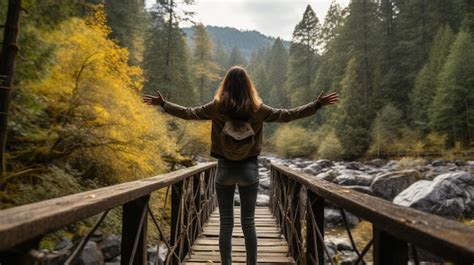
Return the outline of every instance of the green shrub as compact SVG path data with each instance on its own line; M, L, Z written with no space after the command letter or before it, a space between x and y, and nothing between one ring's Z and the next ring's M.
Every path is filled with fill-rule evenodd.
M286 157L299 157L310 156L315 152L316 148L316 143L315 138L315 134L302 127L291 125L283 125L275 131L275 133L272 138L272 144L277 154Z
M316 157L316 159L322 159L339 160L341 159L344 152L344 151L339 140L336 135L336 134L334 130L332 130L324 137L322 142L320 144Z

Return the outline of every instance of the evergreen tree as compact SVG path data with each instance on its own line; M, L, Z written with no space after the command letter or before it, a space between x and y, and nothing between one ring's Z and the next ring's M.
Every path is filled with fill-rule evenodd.
M234 46L229 56L229 58L227 64L227 68L238 65L242 66L246 65L246 60L242 55L239 48Z
M144 33L142 29L146 26L145 21L145 4L143 0L129 0L125 1L107 0L105 2L105 10L108 24L111 29L110 38L114 39L123 47L127 47L131 55L130 58L130 62L134 64L138 64L139 51L137 39L141 38Z
M290 48L288 72L288 88L290 100L293 106L300 105L306 103L309 95L315 95L316 93L313 86L315 74L317 69L317 63L318 57L317 53L320 42L320 35L321 27L317 17L310 5L308 5L303 15L302 19L296 26L293 32L292 42Z
M402 114L394 105L388 102L378 113L372 124L371 135L371 144L369 149L369 153L379 156L384 153L393 153L396 145L398 144L396 139L400 139L401 135L401 131L403 123Z
M195 85L198 91L199 99L200 103L204 103L212 98L212 94L213 90L211 86L214 82L220 79L219 74L220 68L217 63L213 60L212 56L213 44L205 28L202 24L197 24L194 28L194 34L193 38L194 42L193 63L195 78Z
M344 15L345 11L337 1L333 0L329 8L325 17L324 23L321 29L321 38L323 50L327 52L328 44L338 36L338 32L343 22Z
M268 75L270 90L268 101L270 105L282 107L289 107L289 101L286 88L285 86L287 78L288 52L286 48L285 48L281 39L277 38L274 42L271 48L270 52L268 68Z
M341 100L339 104L340 113L336 127L336 133L344 150L345 156L352 159L363 155L366 151L370 140L369 133L369 127L370 123L366 109L364 106L364 90L363 81L364 75L362 69L364 68L360 66L361 62L357 61L357 57L353 57L347 65L345 76L341 83L342 90L341 93Z
M450 49L450 52L442 69L438 76L439 82L439 86L436 94L433 100L430 111L430 120L432 128L440 132L448 134L451 146L456 142L461 142L466 148L472 143L474 128L474 48L473 37L468 33L461 31L457 36Z
M185 105L190 105L194 104L196 99L195 92L192 87L188 64L189 55L184 34L178 26L177 22L170 23L170 18L166 21L160 12L158 5L152 13L153 25L147 35L143 64L144 71L147 81L144 88L144 92L153 94L156 90L160 90L167 99L174 102Z
M410 95L411 107L410 115L414 124L421 129L427 132L429 128L428 119L428 110L431 103L436 92L437 82L437 77L442 68L449 53L450 47L454 39L454 34L449 26L445 26L440 28L436 36L430 51L430 55L428 61L418 74L415 82L415 86Z

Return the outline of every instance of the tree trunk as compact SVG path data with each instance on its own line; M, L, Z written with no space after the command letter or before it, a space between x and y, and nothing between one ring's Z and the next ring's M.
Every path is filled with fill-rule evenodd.
M19 25L19 20L21 8L21 0L8 0L8 6L7 17L5 25L2 52L0 58L0 180L3 179L6 170L5 151L7 133L8 111L10 100L10 93L13 82L13 78L15 62L15 58L18 51L17 40Z

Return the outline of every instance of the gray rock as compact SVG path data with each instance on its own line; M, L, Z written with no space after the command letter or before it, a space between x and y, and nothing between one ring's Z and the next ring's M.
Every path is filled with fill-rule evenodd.
M329 256L333 259L337 252L337 248L335 243L331 241L327 242L325 242L326 248L328 251ZM324 253L324 257L325 263L330 263L326 254L327 253Z
M362 163L357 161L352 161L347 163L345 164L347 165L345 165L347 169L360 170L364 167Z
M339 209L329 208L325 208L324 210L325 226L330 228L343 226L343 219L341 213ZM356 216L346 211L347 222L348 222L349 227L355 227L359 222L359 218Z
M399 194L393 201L396 204L414 208L435 214L448 217L469 217L474 216L474 178L470 173L462 171L447 173L438 176L431 181L425 180L417 182Z
M267 195L262 194L258 194L257 197L257 206L268 206L269 204L269 196Z
M373 178L372 176L364 174L360 174L358 175L343 173L335 178L333 181L334 182L340 185L349 186L357 185L358 186L370 186L372 182Z
M315 163L319 165L322 168L326 168L334 166L334 162L330 160L324 159L318 159L320 160L316 160Z
M364 163L369 166L378 167L376 168L384 166L387 162L386 161L382 159L377 158L375 159L370 160Z
M435 160L430 163L430 164L435 167L442 166L443 166L447 163L445 161L441 160Z
M321 166L315 163L312 164L304 168L303 171L308 174L315 175L316 175L321 172L322 168Z
M119 236L115 235L111 235L106 237L99 243L99 247L104 257L105 261L109 261L116 257L120 255L121 251L121 239Z
M270 182L271 184L270 178L264 178L259 180L259 185L264 188L267 189L270 187Z
M60 265L64 264L64 263L71 254L71 251L64 249L65 250L56 251L52 251L52 252L45 255L44 256L42 259L42 263L40 264L49 265Z
M354 265L358 258L357 254L353 251L347 250L343 250L345 251L340 251L338 257L339 265Z
M156 260L157 254L157 247L155 246L153 247L148 247L147 250L147 260L153 262Z
M79 256L77 260L77 264L82 265L100 265L104 263L104 258L96 242L92 241L88 241L82 252Z
M262 166L268 169L270 168L271 161L267 158L260 156L258 157L258 161L261 165L262 163Z
M383 198L387 200L392 200L401 192L412 184L421 179L421 175L418 171L414 170L404 170L400 171L389 172L376 176L371 185L370 184L371 189L376 196Z
M328 181L332 181L331 182L338 176L338 172L334 170L328 170L328 171L321 173L315 176L315 178L324 180Z
M59 242L55 248L55 250L71 250L74 246L74 245L71 240L67 238L62 238L64 239L60 242Z

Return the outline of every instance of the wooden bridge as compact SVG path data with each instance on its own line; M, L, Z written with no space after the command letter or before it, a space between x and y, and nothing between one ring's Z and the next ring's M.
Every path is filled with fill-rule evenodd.
M102 214L96 224L76 247L65 264L73 264L94 231L98 229L110 210L116 207L122 207L122 220L121 264L146 264L147 232L149 223L157 228L159 241L164 243L168 249L165 264L219 264L219 258L217 241L219 226L214 183L216 163L212 162L149 178L120 184L0 211L0 265L34 264L30 250L37 248L42 236L89 217ZM474 264L474 229L461 223L393 204L387 201L351 190L325 181L316 180L305 174L280 165L271 164L270 208L257 208L256 219L258 238L258 264L335 264L337 260L331 260L324 244L324 204L329 203L340 208L345 221L345 209L373 224L373 239L362 249L356 248L349 230L348 234L358 258L357 264L363 264L366 253L372 248L374 264L407 264L409 259L418 264L418 250L422 249L456 264ZM171 204L171 220L169 229L164 229L160 214L154 213L149 204L150 193L160 191L169 195L163 201L163 206ZM238 219L238 208L236 208L236 225L233 236L233 259L237 265L245 262L243 238ZM152 263L158 264L158 259Z

